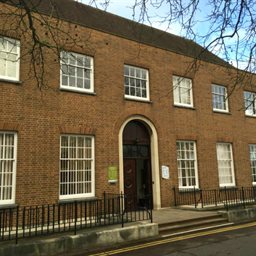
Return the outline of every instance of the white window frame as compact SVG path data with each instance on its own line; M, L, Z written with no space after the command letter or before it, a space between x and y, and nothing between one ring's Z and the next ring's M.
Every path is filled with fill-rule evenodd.
M9 182L11 182L11 198L9 199L3 199L3 185L6 181L7 183L6 176L4 179L2 176L0 186L0 205L10 205L15 203L16 187L16 178L17 158L17 133L13 132L5 131L0 131L0 135L3 135L3 141L0 145L0 160L1 170L5 169L4 168L4 164L8 159L8 161L12 161L12 176L11 181L9 178ZM6 153L6 135L10 135L9 134L13 135L13 157L8 157L4 156ZM6 175L6 172L2 171L2 175L5 173Z
M60 168L59 175L59 196L60 200L71 199L75 199L88 198L95 197L95 143L94 136L82 135L64 134L60 136L60 165L59 170ZM69 160L75 161L75 163L76 169L78 160L91 161L91 192L89 193L73 193L61 194L61 187L62 183L61 178L61 161L64 160L71 161ZM75 137L76 139L76 144L78 138L85 138L83 139L89 138L91 141L91 157L89 158L85 158L87 157L81 158L77 157L79 147L75 147L76 155L76 157L74 158L69 157L70 153L70 143L68 143L68 146L63 148L67 148L69 153L67 158L63 157L62 156L62 137L68 137L68 141L70 142L70 137ZM77 185L80 182L76 182L75 188L76 190L78 189ZM83 170L83 175L86 175L86 169ZM67 184L71 183L69 179L68 181L66 181ZM77 178L77 170L78 169L72 171L76 171L75 175L76 175ZM70 169L65 171L70 171L66 173L71 173ZM66 188L68 193L69 188L67 187ZM86 184L86 182L83 183ZM86 148L85 146L84 149Z
M3 45L0 41L0 59L4 61L4 65L5 69L4 71L5 75L4 75L0 73L0 79L12 81L19 81L20 77L20 41L18 40L6 37L0 36L0 40L2 40L6 43L7 49L3 49ZM9 66L11 62L15 62L16 75L14 76L10 76L7 74L8 64ZM9 55L13 55L15 56L15 60L8 60L7 57L8 53ZM12 47L16 47L16 49L17 50L12 52L15 48ZM6 55L6 58L4 58L4 55ZM1 62L0 64L0 69L1 67Z
M233 157L233 153L232 144L230 143L223 143L221 142L216 144L217 161L218 167L219 186L222 187L233 187L236 185L235 182L234 164ZM222 146L228 146L229 148L230 157L229 159L225 159L221 157L220 147ZM226 176L231 176L233 182L227 183L222 182L224 168L228 168L229 168L231 173L227 173ZM229 162L230 162L229 166L227 167L227 164L225 164ZM223 168L223 164L224 162L224 166L226 165L226 167L224 167Z
M252 184L255 185L256 185L256 144L249 144L249 148L250 160L251 171L252 177Z
M213 84L212 85L212 97L213 111L221 112L225 112L225 113L229 112L229 107L227 93L227 87L221 85ZM224 106L224 108L213 107L215 106L215 97L213 96L217 96L220 100L221 98L221 106ZM222 89L224 89L224 94L222 93L223 91Z
M256 94L255 92L245 91L244 92L244 98L245 114L247 116L251 116L256 117ZM246 94L250 94L250 96L248 97L246 97ZM250 102L248 106L247 106L246 102Z
M86 93L93 93L94 91L94 61L93 57L82 54L74 53L75 52L62 51L60 57L60 88L63 89L71 91L81 92ZM86 66L85 64L77 61L78 58L87 59L90 61L90 64ZM84 88L84 86L85 80L89 80L90 88ZM70 83L70 78L73 78L75 81L75 86L71 86ZM77 83L79 78L82 83L83 83L83 87L78 87ZM77 74L79 70L83 70L82 76L78 77ZM74 71L74 75L72 77L69 70L72 67ZM67 84L62 84L64 83L63 76L67 77ZM85 72L89 72L89 77L85 78L86 74ZM70 63L72 59L76 61L76 63ZM68 67L68 71L64 70L66 65ZM67 57L67 59L64 58L65 54ZM77 64L80 63L82 64Z
M193 90L192 79L187 78L179 76L173 75L173 93L174 105L178 106L182 106L186 107L193 108ZM190 103L183 102L182 93L182 89L186 90L188 92L186 92L189 99ZM185 86L184 84L185 82Z
M128 65L124 65L124 92L125 98L130 99L132 99L140 101L148 101L150 100L149 83L149 71L146 69L134 66ZM140 92L141 96L126 94L126 89L128 89L130 93L130 89L134 87L135 94L137 88ZM140 86L136 88L136 81L141 82L145 82L147 87L143 88ZM146 93L146 97L142 96L142 90L145 89ZM134 86L131 86L130 82L131 84L132 78L134 82ZM145 72L146 77L142 77L142 73ZM128 68L129 72L129 74L126 72ZM129 83L126 82L130 81L129 82Z
M198 175L198 170L197 155L196 142L194 141L187 141L180 140L176 141L177 164L178 174L178 179L179 189L186 189L199 188ZM180 145L181 143L186 144L192 144L193 146L193 154L194 158L187 158L188 154L189 151L185 150L182 150L185 152L186 158L180 157L179 151ZM191 179L194 179L195 184L193 185L183 185L182 182L185 177L186 182L186 184L191 183ZM185 168L183 171L186 173L184 178L183 176L181 165L183 160L183 166L185 166ZM194 171L194 176L191 176L191 172L189 177L188 173L193 169ZM192 168L190 167L190 162L193 161L194 163L194 167ZM188 146L183 145L186 147Z

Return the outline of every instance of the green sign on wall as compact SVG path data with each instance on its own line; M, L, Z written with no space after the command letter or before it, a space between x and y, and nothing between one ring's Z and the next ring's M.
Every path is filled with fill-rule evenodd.
M109 166L108 169L108 182L111 183L116 183L117 181L117 167L115 166Z

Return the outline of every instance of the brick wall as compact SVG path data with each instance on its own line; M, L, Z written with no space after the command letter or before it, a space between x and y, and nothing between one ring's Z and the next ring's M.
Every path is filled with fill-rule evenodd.
M97 31L93 31L79 26L74 29L70 29L70 25L63 23L62 27L79 36L79 42L77 46L72 46L72 51L87 54L94 57L94 83L96 95L92 95L60 90L59 72L60 68L58 58L49 50L45 51L46 56L46 79L48 87L41 90L37 88L36 81L32 78L27 79L29 70L29 57L21 59L21 84L14 84L0 81L0 130L13 130L18 132L18 149L16 187L16 203L23 205L54 203L59 201L59 153L60 135L64 133L95 135L96 177L96 195L100 196L103 191L119 193L119 184L111 185L107 183L107 166L112 165L119 166L118 147L118 134L121 126L131 115L142 115L153 123L158 133L159 153L159 164L170 166L170 180L160 179L162 207L168 207L172 201L172 187L177 185L176 140L195 140L197 144L197 151L199 178L199 184L201 188L218 188L218 176L216 154L216 142L232 142L235 168L235 177L237 186L250 186L252 181L249 160L249 152L248 143L256 143L256 119L244 116L243 105L243 89L237 88L229 98L230 113L226 114L212 112L211 83L215 83L227 86L231 88L233 84L231 78L235 72L229 74L225 68L208 63L200 62L197 71L193 69L188 70L193 60L184 56ZM149 69L150 102L146 103L124 99L123 72L124 63ZM173 103L172 80L172 74L193 78L194 109L175 107ZM21 48L28 43L23 35L21 41Z

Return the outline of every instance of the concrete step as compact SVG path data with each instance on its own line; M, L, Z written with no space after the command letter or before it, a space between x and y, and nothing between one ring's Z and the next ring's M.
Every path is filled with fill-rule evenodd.
M211 228L221 227L227 225L231 225L231 223L228 223L227 218L223 217L219 215L212 215L214 216L210 216L193 219L176 222L165 223L159 224L159 234L162 235L179 233L194 230L210 229Z

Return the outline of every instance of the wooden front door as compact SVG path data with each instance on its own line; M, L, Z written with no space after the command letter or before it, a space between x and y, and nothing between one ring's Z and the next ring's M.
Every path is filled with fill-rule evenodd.
M136 184L136 160L134 159L124 159L124 193L126 196L127 205L125 206L129 208L129 209L134 208L134 200L136 200L137 189Z
M127 203L126 207L132 208L141 207L147 207L152 204L152 185L150 149L150 137L147 129L143 123L137 121L133 121L128 123L124 130L123 136L124 176L124 192L127 199Z

